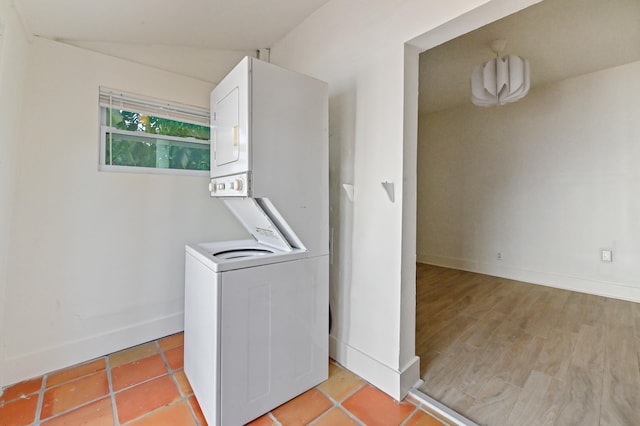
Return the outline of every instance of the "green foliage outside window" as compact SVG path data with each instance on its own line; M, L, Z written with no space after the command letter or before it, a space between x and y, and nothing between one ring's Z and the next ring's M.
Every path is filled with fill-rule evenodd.
M210 137L210 130L208 126L197 125L128 111L106 108L106 125L114 129L135 132L140 132L140 136L127 134L107 133L107 141L105 145L107 165L159 168L198 170L210 170L210 145L195 141L208 141ZM162 138L149 138L153 134L165 136L184 138L184 142Z
M140 114L141 113L106 108L107 118L107 125L119 130L138 131L153 134L199 139L199 140L210 140L210 127L199 125L168 119ZM111 116L109 120L109 113Z

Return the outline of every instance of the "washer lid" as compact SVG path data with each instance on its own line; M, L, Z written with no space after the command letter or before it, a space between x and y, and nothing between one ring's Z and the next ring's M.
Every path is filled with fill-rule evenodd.
M275 250L270 249L266 248L265 249L253 248L244 248L240 249L232 249L220 251L213 254L213 256L223 259L232 259L250 257L258 256L262 256L275 253Z
M275 248L279 250L288 252L294 250L282 233L260 206L254 198L243 198L229 199L222 199L229 209L256 241L267 246Z

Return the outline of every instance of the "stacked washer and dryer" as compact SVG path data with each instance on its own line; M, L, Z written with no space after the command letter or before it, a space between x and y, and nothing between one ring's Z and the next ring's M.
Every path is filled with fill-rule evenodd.
M195 244L186 246L185 297L185 372L209 425L231 426L245 424L325 380L328 374L328 94L327 83L248 57L240 62L211 93L212 147L210 193L225 204L252 237L244 240Z

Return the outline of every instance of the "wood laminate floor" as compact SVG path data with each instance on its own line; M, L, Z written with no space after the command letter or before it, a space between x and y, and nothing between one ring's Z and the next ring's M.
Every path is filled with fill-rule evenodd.
M417 264L417 312L416 350L421 359L422 391L479 424L488 425L640 425L640 304L530 284L473 273L421 264Z

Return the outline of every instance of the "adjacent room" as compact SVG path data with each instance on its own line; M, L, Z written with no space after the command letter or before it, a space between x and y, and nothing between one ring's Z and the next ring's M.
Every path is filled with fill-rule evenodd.
M481 424L522 424L523 417L536 424L635 424L639 422L640 286L638 224L640 180L636 159L640 153L638 112L640 108L640 3L633 1L589 1L547 0L424 52L420 58L420 115L418 155L417 310L416 352L421 359L422 391ZM531 88L525 97L502 106L482 107L471 104L470 76L475 67L495 57L490 45L498 38L507 41L502 55L516 55L529 61Z

